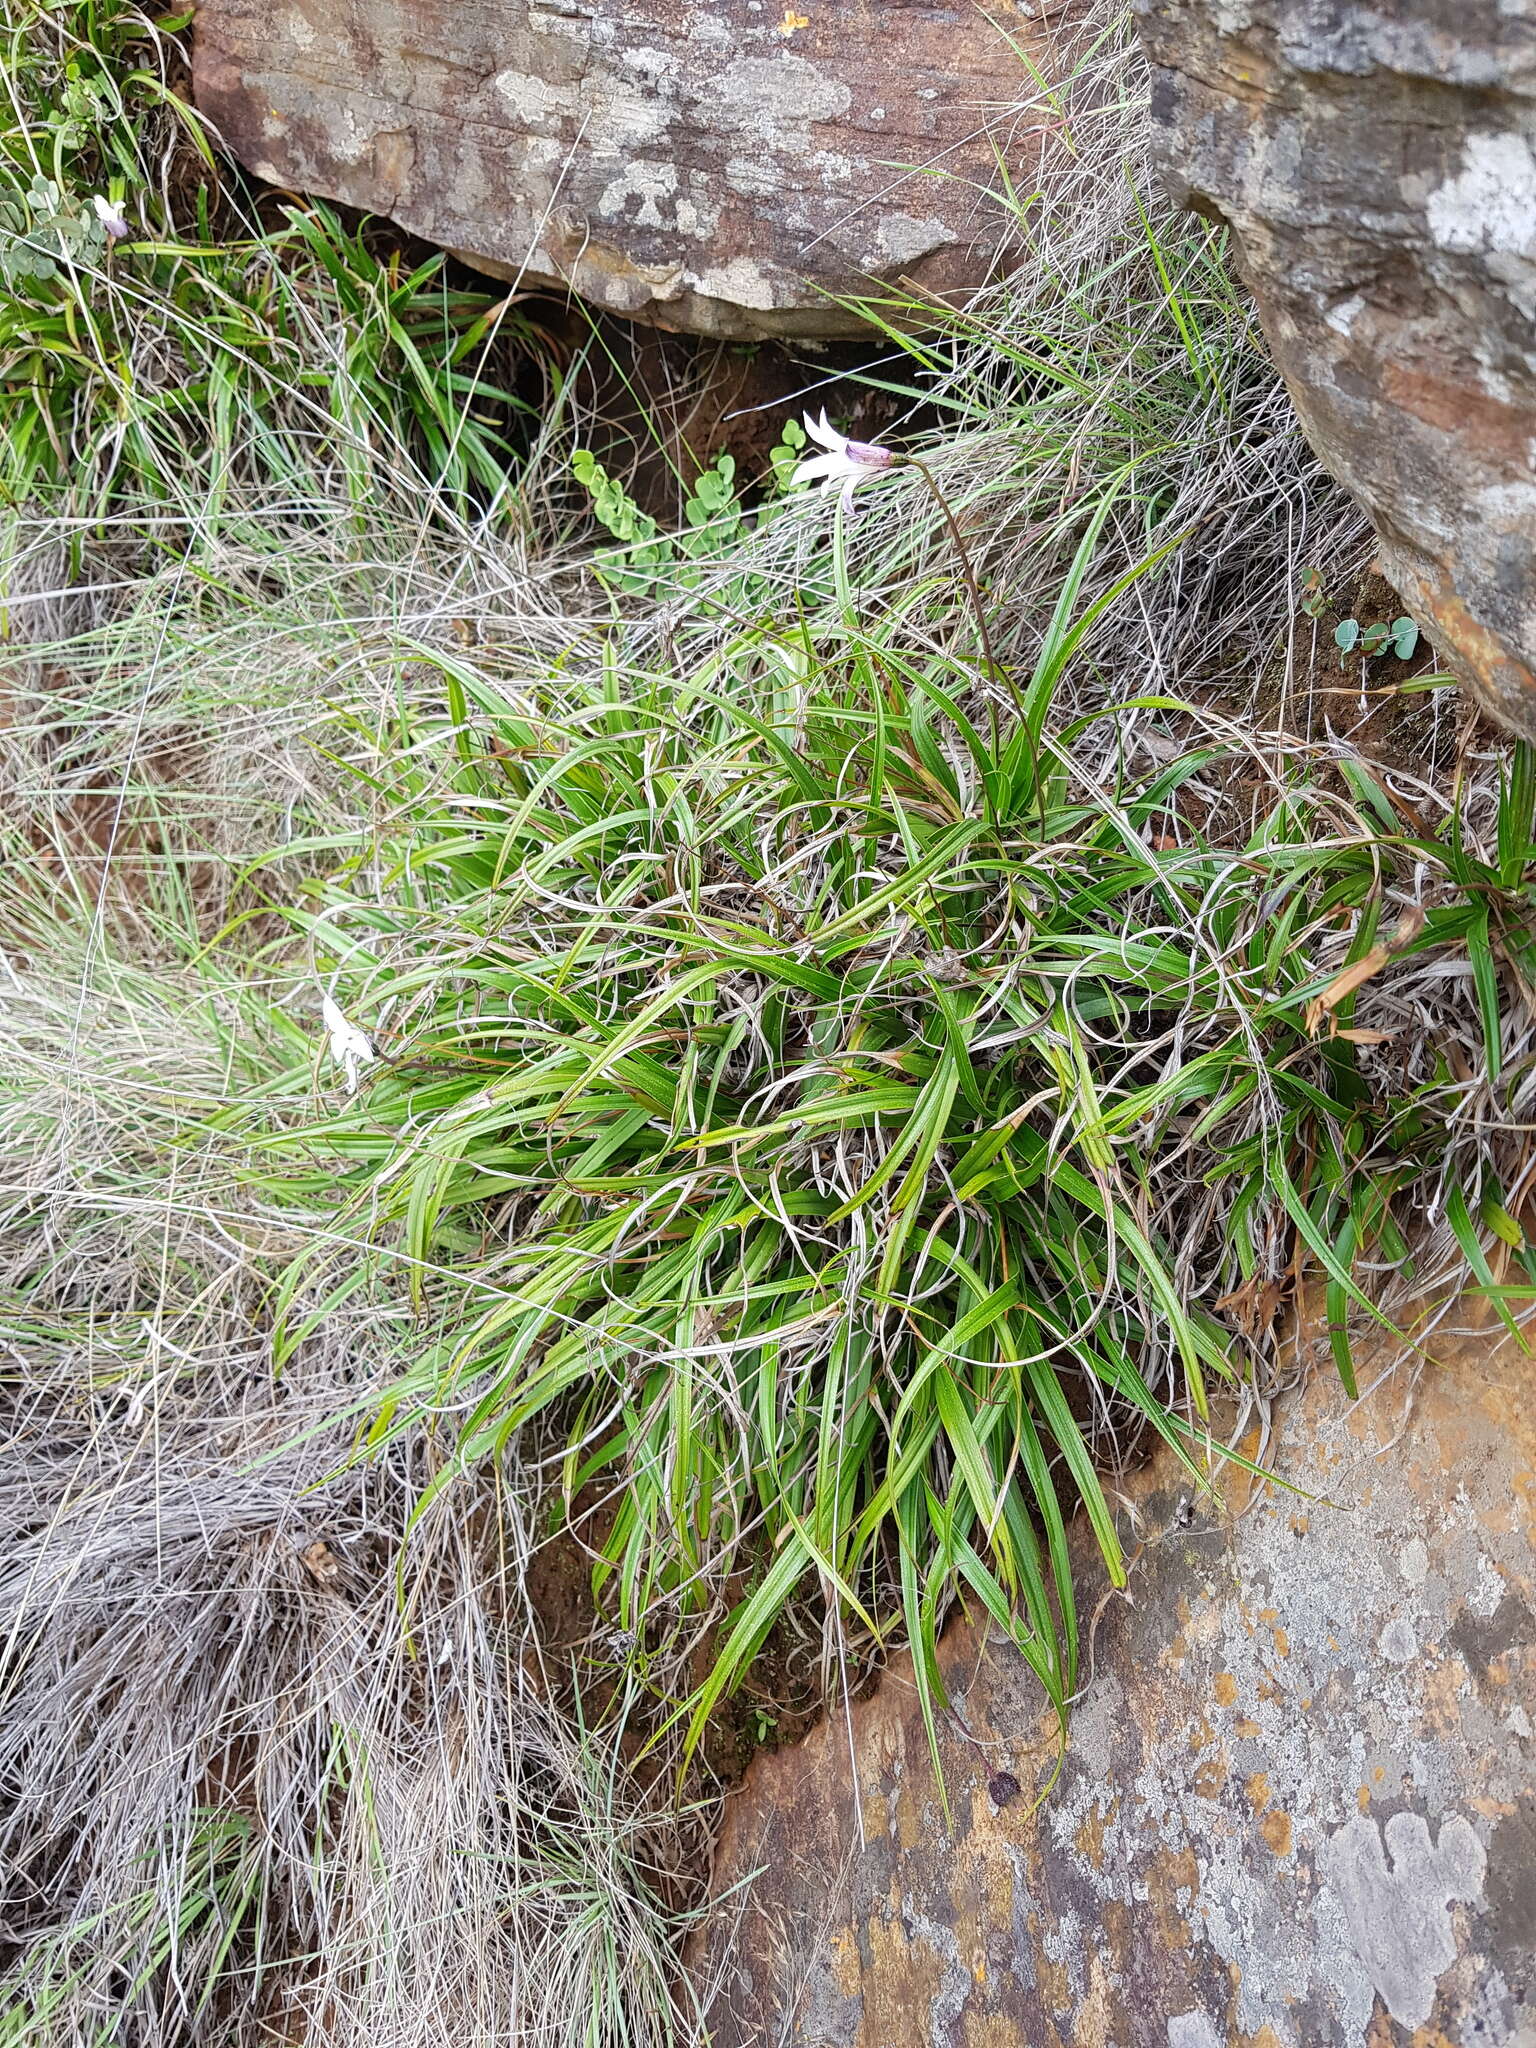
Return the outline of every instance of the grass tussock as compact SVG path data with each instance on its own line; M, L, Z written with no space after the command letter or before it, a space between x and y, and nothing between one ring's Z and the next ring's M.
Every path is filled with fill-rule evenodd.
M0 241L16 290L0 326L0 1405L0 1949L6 2046L253 2041L658 2043L698 2038L675 1966L703 1824L657 1802L767 1644L808 1645L830 1701L908 1639L930 1715L944 1711L932 1645L956 1600L980 1602L1028 1658L1065 1729L1079 1669L1066 1520L1081 1511L1118 1576L1114 1470L1156 1440L1199 1478L1234 1420L1293 1370L1279 1336L1301 1283L1321 1280L1340 1373L1362 1323L1421 1342L1471 1283L1518 1320L1532 1297L1536 804L1533 756L1462 724L1439 678L1321 660L1297 593L1349 584L1362 532L1302 444L1217 234L1166 214L1146 173L1135 51L1109 14L1049 92L1031 82L999 135L1047 122L1063 142L1048 190L1015 194L1017 275L939 322L878 306L904 462L860 487L852 514L787 485L797 437L786 427L773 478L706 472L675 535L576 450L567 364L509 309L328 213L245 191L177 99L176 32L118 5L64 3L9 16ZM569 1670L549 1652L529 1570L569 1514L591 1555L592 1637ZM320 1021L327 997L368 1044L351 1093ZM93 190L122 201L135 232L110 247L81 223Z
M691 1705L693 1735L807 1581L826 1596L831 1658L847 1622L870 1646L903 1629L933 1685L936 1623L962 1588L987 1603L1063 1711L1075 1685L1077 1632L1061 1497L1087 1510L1113 1577L1124 1567L1099 1469L1150 1428L1195 1469L1215 1390L1270 1387L1299 1260L1326 1276L1339 1370L1352 1386L1349 1317L1384 1320L1413 1296L1446 1306L1476 1239L1466 1198L1511 1217L1530 1180L1519 1109L1531 1088L1530 780L1487 778L1455 808L1422 779L1383 784L1347 747L1296 744L1161 696L1177 748L1135 731L1136 699L1057 725L1050 694L1081 626L1065 608L1019 689L1022 715L990 740L963 707L974 670L886 609L877 629L750 633L691 675L609 672L552 693L503 694L445 656L447 720L397 734L385 832L297 916L349 1018L365 1020L383 1067L337 1116L267 1139L285 1200L331 1193L437 1336L381 1402L372 1442L432 1422L457 1438L444 1479L496 1456L538 1417L563 1419L566 1493L612 1492L603 1569L620 1628L660 1652L686 1615L724 1623L713 1673ZM290 1275L280 1346L358 1278L353 1247L307 1253ZM1487 1121L1488 1089L1516 1109L1511 1129Z

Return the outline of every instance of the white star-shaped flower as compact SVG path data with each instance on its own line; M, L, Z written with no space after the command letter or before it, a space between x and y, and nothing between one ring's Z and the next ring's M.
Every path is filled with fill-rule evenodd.
M374 1060L376 1056L371 1042L365 1034L348 1020L330 996L326 994L322 1001L322 1019L329 1038L329 1049L333 1062L343 1070L347 1093L356 1092L361 1068Z
M99 222L113 242L126 238L131 231L121 202L116 202L98 193L92 197L92 205Z
M845 513L852 508L853 494L859 484L890 469L899 459L893 451L877 445L855 441L837 432L829 423L824 409L818 421L803 415L806 434L826 452L808 457L797 463L790 482L795 485L817 482L824 491L838 491Z

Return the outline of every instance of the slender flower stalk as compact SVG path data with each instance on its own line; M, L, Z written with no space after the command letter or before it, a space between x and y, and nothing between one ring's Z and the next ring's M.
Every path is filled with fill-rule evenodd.
M854 491L862 483L899 465L917 469L942 514L955 549L961 574L977 626L983 661L983 678L988 683L1000 682L1007 688L1022 719L1025 742L1033 759L1037 752L1017 686L994 652L982 593L958 522L932 470L919 457L847 438L830 426L824 408L818 420L803 414L805 430L824 452L803 459L792 472L792 484L818 482L824 491L837 490L846 515L852 512ZM998 739L995 702L988 696L994 750Z

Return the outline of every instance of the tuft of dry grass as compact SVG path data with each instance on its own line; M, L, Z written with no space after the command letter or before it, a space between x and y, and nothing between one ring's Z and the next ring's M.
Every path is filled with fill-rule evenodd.
M11 962L0 1004L0 1258L0 1845L8 2043L325 2040L410 2045L463 2037L588 2044L686 2039L692 2023L676 1981L678 1817L641 1793L621 1758L622 1715L596 1727L559 1708L570 1674L546 1673L523 1579L537 1524L514 1459L424 1506L442 1452L426 1427L361 1466L351 1460L356 1395L402 1370L410 1330L377 1310L335 1313L281 1374L271 1351L270 1261L296 1244L244 1196L207 1124L240 1091L260 1088L276 1038L250 1029L260 993L211 984L193 965L129 965L111 928L95 934L93 1001L78 1005L66 936L27 969Z

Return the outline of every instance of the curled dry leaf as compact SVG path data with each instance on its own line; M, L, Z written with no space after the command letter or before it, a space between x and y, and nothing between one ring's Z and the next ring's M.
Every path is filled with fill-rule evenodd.
M1305 1020L1308 1033L1316 1037L1325 1018L1330 1023L1330 1036L1341 1036L1357 1043L1382 1043L1391 1034L1353 1030L1340 1031L1332 1022L1334 1013L1340 1005L1377 974L1422 931L1425 921L1423 911L1411 906L1404 914L1389 939L1374 946L1358 960L1349 964L1306 1006Z
M338 1577L340 1570L340 1561L325 1539L315 1539L302 1549L299 1554L301 1563L316 1582L323 1587L329 1587Z
M1230 1313L1241 1330L1252 1339L1267 1337L1272 1331L1277 1317L1290 1292L1291 1280L1289 1274L1266 1278L1256 1273L1240 1286L1219 1299L1215 1304L1216 1310Z

